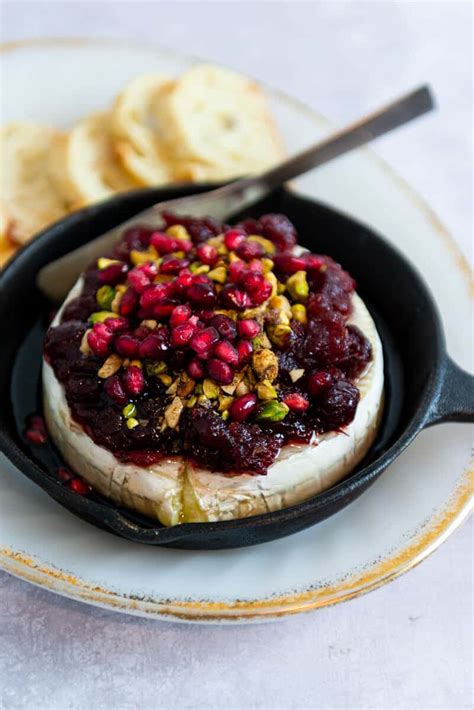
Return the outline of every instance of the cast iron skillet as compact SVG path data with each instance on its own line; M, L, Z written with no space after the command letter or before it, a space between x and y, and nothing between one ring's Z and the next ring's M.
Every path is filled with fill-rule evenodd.
M346 506L368 488L424 427L444 421L474 421L473 378L454 364L446 354L444 337L437 309L427 288L420 276L398 251L365 226L325 206L281 189L245 213L254 216L271 211L283 212L296 224L302 244L317 252L330 254L356 277L359 292L374 316L384 345L386 389L386 404L381 430L373 447L362 463L344 480L329 490L290 508L245 519L225 522L185 524L170 528L122 509L96 493L81 497L64 486L54 474L61 460L52 445L32 447L24 437L25 416L42 408L39 394L41 349L49 307L35 287L35 274L43 265L92 239L156 202L211 188L191 186L136 191L82 210L47 229L15 258L0 276L0 349L2 366L0 372L0 447L19 470L39 485L61 504L85 520L133 541L191 549L215 549L253 545L295 533L328 517Z

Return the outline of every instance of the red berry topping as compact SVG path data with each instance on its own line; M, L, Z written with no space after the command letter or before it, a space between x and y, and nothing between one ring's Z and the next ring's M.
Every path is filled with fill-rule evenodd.
M131 335L127 334L122 334L117 336L114 342L114 349L120 356L128 358L133 358L138 355L139 347L139 340L135 337Z
M203 308L208 308L213 306L216 301L216 295L214 289L210 283L193 283L189 288L187 294L190 300L197 305Z
M243 260L248 262L254 259L260 259L265 255L265 251L262 245L258 242L245 239L245 240L240 243L235 250L237 255Z
M319 396L322 392L333 384L333 377L329 372L325 371L317 371L312 374L308 379L307 384L307 390L314 396Z
M67 469L64 467L59 467L56 472L56 473L58 477L61 481L66 482L70 480L73 476L71 472Z
M222 290L220 294L221 303L228 308L238 310L244 310L252 305L252 302L249 294L242 289L232 284L227 284Z
M274 243L280 251L287 251L296 245L297 237L296 231L294 226L286 216L282 214L268 214L263 216L258 220L259 232Z
M218 332L224 339L232 341L237 337L237 329L235 324L233 320L227 316L223 314L218 314L213 316L210 323Z
M212 349L219 340L219 334L213 327L209 327L203 329L197 333L194 334L190 342L190 346L201 359L207 359L210 355Z
M127 273L128 269L126 265L122 262L117 262L111 264L105 268L99 271L98 277L100 283L104 284L113 285L117 283L122 280L123 276Z
M160 273L165 274L177 275L179 272L188 267L190 263L188 259L182 259L169 256L171 257L165 257L160 265Z
M203 367L201 363L197 358L193 358L188 364L187 368L187 372L190 377L195 380L201 379L205 377L205 372Z
M252 393L248 393L236 398L229 408L230 417L234 420L240 422L245 421L254 411L257 405L257 399L256 395Z
M276 271L286 274L292 274L302 270L306 270L307 266L307 259L303 256L296 256L290 253L282 253L274 255L273 259Z
M170 296L171 290L169 283L159 283L152 285L143 292L140 299L140 304L143 308L148 309L157 303L165 301Z
M109 347L112 341L113 335L109 328L103 323L96 323L88 334L87 337L88 344L95 354L100 357L106 357L109 353Z
M213 353L214 356L227 363L233 367L237 366L239 362L239 356L237 351L230 342L226 341L220 341L215 347Z
M298 393L292 393L286 395L283 399L283 401L288 407L291 411L302 412L307 410L309 406L309 401L302 395Z
M171 343L173 347L179 348L184 346L189 343L195 331L195 326L188 321L177 326L171 331Z
M128 328L128 321L123 317L118 316L116 317L112 317L105 319L104 323L111 332L116 333L123 331Z
M248 269L259 273L263 273L263 266L262 262L258 259L252 259L248 264Z
M150 242L156 248L160 255L164 255L179 251L189 252L192 248L192 243L188 240L174 238L160 232L156 232L152 234Z
M229 264L228 269L228 277L229 281L235 283L239 283L241 278L246 272L246 264L242 261L236 261Z
M305 268L310 271L315 270L319 270L326 263L324 258L313 254L305 254L305 261L306 265Z
M45 432L39 429L33 428L29 428L25 433L27 440L31 443L38 445L44 444L47 440L47 436Z
M128 397L126 392L118 375L113 375L105 380L104 385L104 389L109 398L114 402L119 405L125 405L128 401Z
M173 284L173 291L177 293L185 293L189 287L193 284L194 280L193 274L187 269L183 269L175 280Z
M257 321L250 319L246 320L241 320L237 322L237 329L240 336L245 339L250 340L254 339L260 332L261 328Z
M120 315L126 317L130 315L134 310L138 302L138 298L136 292L132 289L128 289L122 296L119 306Z
M219 257L218 253L216 248L211 245L203 244L198 246L196 252L198 258L202 263L206 265L213 266L218 261Z
M155 304L151 310L153 316L159 319L165 318L171 315L177 302L171 301L168 302L161 302Z
M253 347L251 343L247 340L243 340L238 343L236 347L239 357L239 364L238 362L239 369L248 364L252 355L253 351Z
M271 284L265 279L263 275L256 272L248 272L242 279L241 283L249 294L254 305L260 305L271 296L272 289Z
M86 495L90 492L91 488L85 481L81 479L76 477L69 481L68 486L71 490L78 494L82 496Z
M229 251L235 251L240 244L245 241L245 236L243 232L239 230L233 229L225 232L224 239L225 245Z
M142 271L137 269L134 269L128 273L127 280L130 285L136 292L140 294L150 285L151 281L149 277Z
M170 323L171 327L175 327L184 323L189 320L192 314L191 308L187 305L181 305L175 307L172 312L170 318Z
M143 391L145 384L144 376L141 368L135 365L130 365L123 374L123 382L125 390L131 395L134 396L139 395Z
M142 341L139 346L139 354L140 358L145 358L155 360L163 359L169 351L170 345L169 336L167 328L162 327L153 332Z
M233 371L230 366L226 363L218 359L210 359L207 364L207 372L210 378L212 378L215 382L219 384L226 385L231 383L233 379Z

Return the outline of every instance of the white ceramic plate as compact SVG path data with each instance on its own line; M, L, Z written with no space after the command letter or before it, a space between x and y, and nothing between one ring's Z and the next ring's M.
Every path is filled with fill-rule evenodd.
M468 425L443 425L424 432L360 499L327 521L294 536L256 547L225 551L193 552L142 546L119 539L75 518L1 458L0 485L2 516L0 535L0 564L8 572L66 596L129 613L175 620L235 622L273 618L338 602L371 590L411 568L437 547L465 519L470 508L469 464L471 431ZM469 367L469 348L465 325L471 315L468 268L455 244L423 202L372 153L363 149L298 181L298 189L337 207L372 226L401 248L423 274L437 299L444 321L450 354L461 366ZM65 127L83 114L106 105L127 79L153 69L178 74L194 60L166 51L118 42L66 40L5 46L2 56L3 121L29 119ZM290 98L269 89L271 106L290 152L314 142L328 130L330 124Z

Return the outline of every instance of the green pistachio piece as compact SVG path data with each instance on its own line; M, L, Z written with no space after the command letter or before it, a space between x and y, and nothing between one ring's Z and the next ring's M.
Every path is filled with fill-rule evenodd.
M277 422L281 421L285 418L289 411L288 406L281 402L275 400L271 400L266 403L260 410L256 418L261 421Z
M296 272L287 279L286 284L288 290L291 296L295 301L306 300L309 294L309 287L306 276L306 272L301 270Z
M210 379L206 378L202 384L204 395L209 399L214 399L218 397L220 393L220 388L215 382Z
M257 384L257 394L259 399L264 400L272 400L276 399L278 395L276 390L274 386L267 380L263 380Z
M218 283L223 284L227 281L227 271L225 266L220 266L208 272L208 277L212 280Z
M131 417L126 420L127 427L130 429L133 429L139 425L139 421L135 418Z
M304 325L308 324L307 323L307 314L306 307L302 304L297 303L293 305L291 309L292 311L293 318Z
M107 318L117 318L117 314L111 311L104 310L102 311L98 311L90 315L89 319L93 324L98 323L104 322Z
M123 414L127 419L134 416L136 413L136 406L135 404L131 402L125 406L124 407L122 411Z
M115 289L109 285L104 285L97 290L96 297L97 303L101 310L112 311L112 303L115 296Z
M157 376L163 373L167 370L167 366L165 362L160 361L158 362L147 362L145 366L146 371L147 375L152 376Z

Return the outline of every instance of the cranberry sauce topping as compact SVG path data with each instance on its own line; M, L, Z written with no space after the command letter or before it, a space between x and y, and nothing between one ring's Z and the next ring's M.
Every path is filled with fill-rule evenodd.
M85 273L82 294L66 304L60 324L48 330L44 351L64 389L73 415L95 442L113 451L119 458L147 466L165 455L184 455L213 470L264 474L283 444L292 441L309 442L313 434L343 427L353 420L360 396L354 382L371 360L371 344L357 328L347 325L354 286L352 278L328 256L292 253L297 242L296 229L284 215L270 214L229 227L208 219L181 218L167 212L162 232L144 226L128 229L111 255L99 259Z

